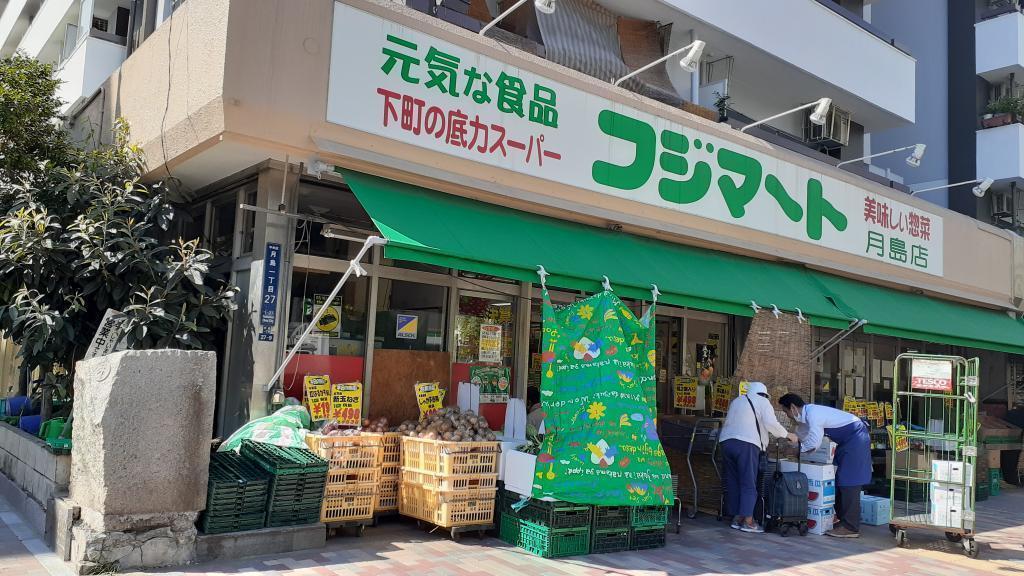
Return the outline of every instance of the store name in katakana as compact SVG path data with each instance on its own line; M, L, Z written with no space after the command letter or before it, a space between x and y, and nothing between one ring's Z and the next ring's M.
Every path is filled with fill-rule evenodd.
M651 124L610 110L599 113L598 124L604 134L633 144L633 161L625 166L596 160L592 166L592 177L596 183L623 190L634 190L645 186L654 174L656 163L666 175L658 180L659 195L665 201L681 205L701 202L712 188L713 178L712 161L722 173L715 181L733 219L745 217L747 206L762 189L773 198L786 218L795 223L805 221L805 231L810 240L821 240L826 220L837 232L847 230L848 218L824 198L822 182L811 177L807 180L805 193L806 207L791 196L777 176L765 173L762 165L757 159L726 148L716 148L712 143L690 138L679 132L664 129L659 135ZM705 158L694 161L693 156L699 154Z
M557 95L553 89L539 84L532 85L532 98L527 101L528 87L521 78L502 72L495 77L489 72L479 70L474 66L463 68L459 57L429 46L422 60L419 55L419 46L414 42L392 35L387 35L387 44L380 50L386 58L380 69L387 75L398 74L405 83L417 85L423 82L425 89L432 89L453 98L469 97L477 104L482 105L493 103L500 112L517 116L550 128L558 128Z

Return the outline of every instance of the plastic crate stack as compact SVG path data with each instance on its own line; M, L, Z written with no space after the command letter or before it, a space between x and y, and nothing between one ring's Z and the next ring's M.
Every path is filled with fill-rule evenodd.
M388 432L381 434L371 434L381 439L380 462L380 475L377 492L374 502L373 511L374 515L398 514L398 504L401 458L401 434L396 432Z
M234 452L215 452L210 459L207 500L205 511L200 515L199 528L203 533L212 534L258 529L263 527L265 522L270 476L267 472L257 467L244 457Z
M328 462L306 449L281 447L243 439L240 449L240 454L268 472L272 474L266 513L266 526L271 527L319 523L328 468Z
M321 522L329 524L355 523L372 520L381 470L380 465L382 442L380 435L334 436L306 435L306 441L313 453L326 460L328 464L327 477L319 518Z
M632 533L631 525L632 517L632 508L628 506L594 506L591 528L591 553L608 553L625 551L630 549L630 545Z
M472 527L488 528L493 526L497 488L497 476L500 447L499 442L453 442L401 437L401 472L399 488L399 510L401 514L445 528Z
M554 558L587 554L591 547L592 506L582 505L559 501L545 501L533 499L524 500L517 494L503 489L500 500L500 536L503 541L545 558Z
M641 550L664 547L666 543L666 525L668 521L668 506L638 506L630 508L630 550Z

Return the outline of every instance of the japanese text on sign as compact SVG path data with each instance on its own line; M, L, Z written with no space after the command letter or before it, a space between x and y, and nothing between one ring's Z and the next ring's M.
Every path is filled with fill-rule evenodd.
M731 383L725 380L719 380L714 385L714 390L712 400L712 410L718 412L727 412L731 401L733 398L733 388Z
M493 403L508 403L510 386L510 368L506 367L482 366L470 366L470 383L480 386L480 403L484 404Z
M479 354L478 358L480 362L501 362L502 358L502 326L493 324L484 324L480 326L479 343Z
M694 125L679 124L569 86L342 3L335 9L327 121L432 151L614 197L764 232L939 276L943 274L942 217L912 207L845 180L703 132ZM368 58L350 58L353 53L369 54Z
M331 384L329 376L325 375L308 375L304 377L304 397L305 403L310 413L310 417L312 421L316 421L325 420L331 417Z
M911 362L911 385L912 389L947 392L953 391L952 377L953 366L951 362L943 360L935 360L916 358Z
M697 409L697 380L692 378L675 377L673 382L674 394L674 407L681 409Z
M351 383L335 383L332 388L331 397L331 416L338 424L348 426L360 426L362 418L362 382L353 382Z
M429 383L416 383L415 388L417 402L420 412L420 420L442 409L445 391L437 382L431 382Z
M261 326L268 328L274 326L276 322L276 316L278 296L278 283L281 259L281 245L276 243L267 243L265 252L263 284L261 298Z

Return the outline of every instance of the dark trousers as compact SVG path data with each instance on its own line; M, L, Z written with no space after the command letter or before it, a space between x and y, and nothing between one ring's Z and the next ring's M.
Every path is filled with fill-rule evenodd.
M757 480L760 449L755 445L736 439L722 441L720 445L723 453L724 479L726 490L726 514L734 516L752 517L757 497Z
M845 486L836 488L836 502L835 509L838 522L836 526L841 525L850 530L855 532L859 532L861 515L860 502L860 497L862 486Z

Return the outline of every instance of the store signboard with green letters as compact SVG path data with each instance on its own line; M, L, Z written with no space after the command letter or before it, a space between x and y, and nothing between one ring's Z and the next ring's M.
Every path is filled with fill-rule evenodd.
M943 274L942 217L812 170L532 73L336 1L335 5L327 121L444 154L624 199L740 226L938 276Z

